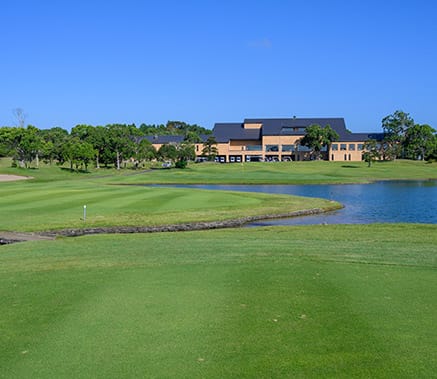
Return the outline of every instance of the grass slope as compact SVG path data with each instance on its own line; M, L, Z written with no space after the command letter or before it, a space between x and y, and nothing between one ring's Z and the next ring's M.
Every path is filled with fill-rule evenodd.
M437 281L437 226L415 225L354 225L268 228L124 236L94 236L17 244L0 247L0 296L2 308L0 315L0 378L116 378L123 377L174 378L352 377L373 378L400 377L406 378L433 377L437 369L436 289Z

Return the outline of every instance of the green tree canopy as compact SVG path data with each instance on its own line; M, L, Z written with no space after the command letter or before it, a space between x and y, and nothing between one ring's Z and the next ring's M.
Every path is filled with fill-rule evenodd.
M385 135L384 142L385 147L384 152L385 158L392 159L401 158L405 158L405 151L404 147L405 137L408 129L414 126L414 121L409 114L399 110L398 110L382 119L382 128Z
M370 139L364 143L364 148L363 157L364 161L368 163L368 167L371 167L371 164L376 160L380 158L380 146L375 139Z
M214 136L210 135L203 144L202 155L207 157L209 161L214 161L218 153L217 142Z
M436 139L435 130L431 126L427 125L421 125L417 124L407 129L405 136L404 144L405 148L405 158L417 160L418 159L423 160L432 153L434 148Z
M316 159L320 159L321 151L323 147L329 147L332 142L338 140L339 136L329 125L322 127L317 124L312 124L306 128L306 133L304 137L300 141L301 145L309 147L312 151Z
M178 156L178 152L176 146L172 144L164 144L159 148L158 153L158 157L163 160L165 160L176 161L176 160Z

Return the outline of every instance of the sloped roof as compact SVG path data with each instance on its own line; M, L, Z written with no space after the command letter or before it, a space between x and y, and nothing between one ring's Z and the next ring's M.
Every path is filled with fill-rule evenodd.
M305 129L312 124L317 124L323 127L330 126L339 136L338 142L348 142L365 141L369 139L373 139L380 141L384 138L384 133L353 133L347 130L344 119L342 118L269 118L265 119L245 119L243 123L216 123L213 129L212 134L218 143L226 143L232 140L243 140L260 141L263 136L288 135L296 135L301 136L305 135ZM183 142L185 136L179 135L161 135L157 136L148 136L142 137L147 139L152 143L158 144L179 143ZM244 123L262 123L261 129L244 129ZM203 142L210 136L207 135L200 135Z
M267 119L245 119L244 123L262 123L262 135L278 135L283 134L286 129L286 134L305 135L304 128L305 128L313 124L317 124L323 127L328 126L328 125L338 133L342 131L346 131L345 123L343 118L271 118ZM297 128L299 130L292 130Z
M340 135L340 132L339 134L340 138L339 138L338 142L351 142L362 141L366 141L370 139L373 139L377 141L381 141L384 137L384 133L347 133Z
M230 140L261 140L261 129L244 129L244 125L241 123L216 123L213 129L213 134L216 139L217 143L226 143Z

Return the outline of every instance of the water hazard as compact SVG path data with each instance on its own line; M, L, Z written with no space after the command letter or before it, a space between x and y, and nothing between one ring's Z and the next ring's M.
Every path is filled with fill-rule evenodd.
M437 180L427 181L385 181L366 184L318 185L200 185L178 186L182 187L199 188L213 190L224 190L254 192L261 192L275 194L285 194L323 198L340 202L345 206L343 209L325 214L293 218L262 221L251 224L250 226L319 224L323 223L332 224L394 223L424 223L437 224Z

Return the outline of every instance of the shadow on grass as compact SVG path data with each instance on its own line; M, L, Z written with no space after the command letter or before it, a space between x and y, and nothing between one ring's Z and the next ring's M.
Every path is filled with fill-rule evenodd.
M90 171L82 169L74 169L62 167L60 169L63 171L74 173L88 174L92 173Z

